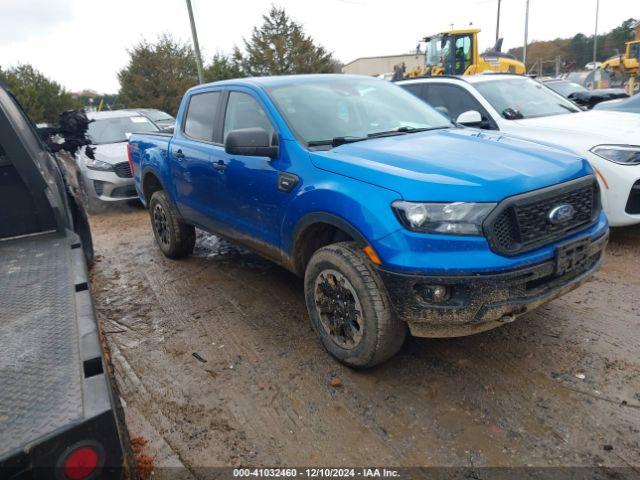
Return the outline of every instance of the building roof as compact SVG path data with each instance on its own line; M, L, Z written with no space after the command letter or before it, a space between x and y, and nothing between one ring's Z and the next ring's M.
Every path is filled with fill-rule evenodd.
M389 58L407 57L408 56L422 55L425 53L421 52L419 53L414 51L414 52L392 55L372 56L364 57L360 57L353 60L343 65L343 68L348 66L358 61L363 60L371 60Z

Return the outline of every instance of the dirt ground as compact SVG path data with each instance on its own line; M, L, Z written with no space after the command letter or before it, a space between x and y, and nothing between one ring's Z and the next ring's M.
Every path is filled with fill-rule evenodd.
M591 282L502 328L471 337L452 339L409 339L398 357L367 372L355 372L337 363L325 353L307 318L301 281L281 268L213 236L199 233L194 256L177 262L164 258L155 246L146 210L126 206L91 217L97 261L92 273L92 288L98 314L110 350L131 436L144 436L157 466L186 466L185 477L201 466L528 466L630 466L640 473L640 227L613 231L604 267ZM341 386L330 386L333 377L341 379Z

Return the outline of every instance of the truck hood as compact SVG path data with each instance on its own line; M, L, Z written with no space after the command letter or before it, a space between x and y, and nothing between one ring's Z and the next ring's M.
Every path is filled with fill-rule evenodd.
M122 162L128 162L127 147L127 142L119 142L120 143L94 145L91 147L95 148L94 154L96 159L113 165Z
M616 144L631 144L640 145L640 115L625 112L602 110L591 110L582 112L511 121L517 128L509 129L510 133L546 142L557 143L571 147L575 151L581 152L588 150L596 145L609 143Z
M509 196L570 180L591 173L587 162L574 155L526 140L474 129L453 128L427 132L374 139L343 145L328 151L311 151L311 159L316 167L395 191L407 200L420 201L461 201L494 202Z

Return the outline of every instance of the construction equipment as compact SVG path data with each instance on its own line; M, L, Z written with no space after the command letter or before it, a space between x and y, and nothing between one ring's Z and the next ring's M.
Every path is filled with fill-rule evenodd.
M452 30L425 37L417 49L421 51L422 42L425 44L424 53L424 66L417 67L408 72L407 77L446 75L462 75L475 74L489 71L525 74L525 66L512 55L501 52L502 38L498 39L493 49L480 54L478 47L478 34L481 29L465 29L463 30Z
M608 71L612 76L615 83L627 87L631 95L636 92L640 83L640 40L626 42L625 52L614 56L601 63L600 69Z

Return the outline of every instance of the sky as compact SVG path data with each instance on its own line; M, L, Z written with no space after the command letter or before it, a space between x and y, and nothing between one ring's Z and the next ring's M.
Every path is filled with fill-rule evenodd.
M185 0L0 0L0 67L5 68L21 63L28 63L73 92L88 88L103 93L118 92L117 72L128 64L128 50L143 39L152 40L166 32L183 41L192 41ZM446 29L467 27L471 23L480 30L480 46L482 50L493 45L495 39L497 0L403 0L399 2L383 0L191 0L204 61L217 52L228 53L248 36L272 4L285 8L292 18L303 25L306 32L345 64L359 57L405 53L414 50L420 38ZM594 32L596 0L530 0L529 41L572 36L579 32L590 35ZM523 44L525 0L502 0L500 33L504 40L503 50ZM639 0L600 0L599 32L608 31L630 17L640 18Z

